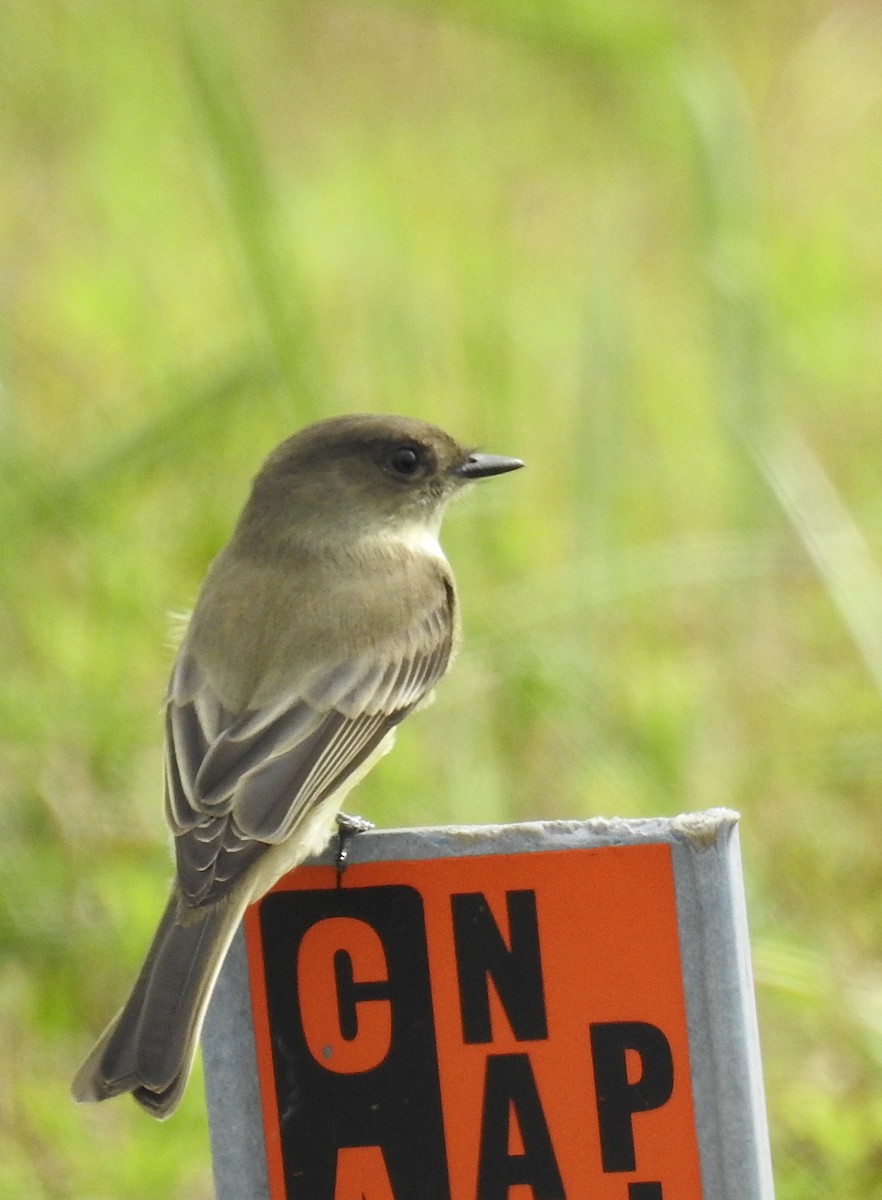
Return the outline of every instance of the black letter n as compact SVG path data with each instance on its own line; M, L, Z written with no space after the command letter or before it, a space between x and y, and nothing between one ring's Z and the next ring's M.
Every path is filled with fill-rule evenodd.
M491 978L514 1035L518 1041L541 1040L548 1037L542 974L535 891L521 890L506 893L509 934L508 943L496 924L483 893L454 894L451 898L452 916L464 1042L468 1044L489 1043L492 1039L488 982Z

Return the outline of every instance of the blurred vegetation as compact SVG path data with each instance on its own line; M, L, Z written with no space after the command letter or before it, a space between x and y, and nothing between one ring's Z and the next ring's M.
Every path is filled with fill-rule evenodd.
M779 1200L882 1194L882 945L879 795L882 784L882 225L880 221L882 8L854 0L704 0L423 0L380 2L14 0L0 9L0 331L0 1056L0 1198L99 1200L148 1195L199 1200L212 1194L199 1079L170 1126L155 1126L127 1102L78 1110L66 1094L77 1061L125 993L161 904L170 865L160 817L160 709L170 658L165 613L188 607L265 451L310 418L356 409L421 415L500 453L521 453L530 469L451 515L444 540L462 589L467 639L454 675L361 790L358 809L386 824L609 814L652 815L722 804L740 809Z

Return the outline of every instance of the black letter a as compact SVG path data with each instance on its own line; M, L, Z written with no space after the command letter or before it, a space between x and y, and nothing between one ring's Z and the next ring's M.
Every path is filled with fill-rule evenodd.
M565 1200L563 1185L528 1056L523 1054L487 1056L477 1191L480 1200L508 1200L509 1189L516 1184L527 1184L532 1187L534 1200ZM523 1154L509 1154L510 1119L516 1120L523 1146Z

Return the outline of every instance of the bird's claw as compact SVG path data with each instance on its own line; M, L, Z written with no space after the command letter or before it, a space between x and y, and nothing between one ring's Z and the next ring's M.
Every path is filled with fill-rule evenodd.
M338 888L342 886L342 878L348 859L348 839L360 833L368 832L374 828L373 823L359 816L355 816L340 812L336 819L338 828L337 837L337 849L335 859L335 865Z

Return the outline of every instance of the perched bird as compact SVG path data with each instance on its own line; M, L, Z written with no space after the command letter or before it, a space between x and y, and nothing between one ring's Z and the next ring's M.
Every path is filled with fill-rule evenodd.
M263 464L231 538L209 568L174 663L166 704L165 811L174 839L176 875L168 903L129 999L97 1042L72 1083L77 1101L99 1101L130 1090L139 1104L159 1119L171 1114L183 1094L214 982L244 910L286 872L328 844L345 795L391 745L397 724L424 701L448 667L459 636L454 578L437 539L445 506L469 481L518 469L520 460L468 451L437 427L409 418L353 414L318 422L280 444Z

